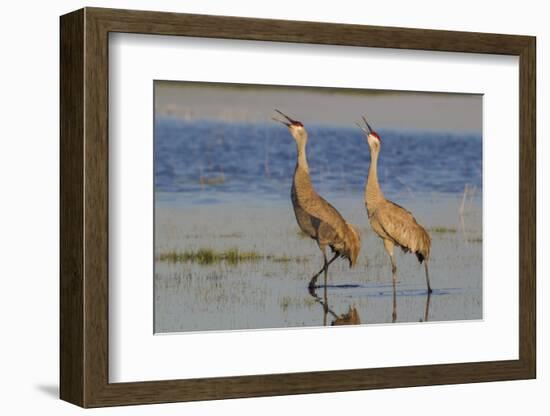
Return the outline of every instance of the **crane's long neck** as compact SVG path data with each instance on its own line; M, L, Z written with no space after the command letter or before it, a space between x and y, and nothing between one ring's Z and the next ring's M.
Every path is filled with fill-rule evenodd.
M305 141L302 141L298 142L297 140L297 162L296 169L300 168L306 172L308 174L309 174L309 170L306 153L306 145Z
M370 215L372 210L374 210L376 206L380 201L384 200L384 195L381 189L378 181L377 170L377 166L378 160L379 150L371 147L371 160L369 169L367 182L365 188L365 202Z
M297 142L297 161L294 174L291 193L293 200L308 199L314 191L309 173L309 169L306 156L305 142Z

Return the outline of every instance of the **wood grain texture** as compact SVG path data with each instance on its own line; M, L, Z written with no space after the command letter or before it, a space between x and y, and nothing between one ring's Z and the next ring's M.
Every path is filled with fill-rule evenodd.
M136 33L214 38L260 40L267 41L375 47L497 54L507 54L518 55L529 42L530 37L525 36L449 31L342 24L331 24L316 22L264 19L142 11L93 8L86 8L87 15L93 15L94 19L100 21L104 29L113 32Z
M106 9L86 8L61 17L61 352L61 397L69 402L88 407L312 393L520 379L532 378L536 376L535 291L536 238L535 149L535 37L333 24ZM285 42L515 55L520 57L520 266L519 275L520 297L519 360L352 370L126 383L108 383L108 50L108 32L117 32Z
M85 357L86 371L84 379L85 407L96 401L108 380L108 164L108 33L100 28L100 22L85 11L85 42L86 48L84 53L86 65L84 69L85 89L84 97L85 101L84 154L85 163L84 180L85 191L84 200L84 209L85 213L84 228L85 232L84 283L86 297L84 306L85 316Z
M84 301L83 278L84 233L83 224L83 198L84 194L83 181L84 160L83 155L83 135L84 123L83 104L84 80L83 76L84 60L84 11L78 11L61 19L60 26L60 185L60 398L82 406L84 402L83 379L85 373L83 356L84 344L84 322L83 305Z
M519 229L520 233L519 281L520 305L519 333L520 337L520 359L529 370L532 378L536 378L536 41L533 37L528 45L523 49L520 55L520 102L519 106L520 124L519 137L520 176L519 187L520 205L519 209L520 219Z

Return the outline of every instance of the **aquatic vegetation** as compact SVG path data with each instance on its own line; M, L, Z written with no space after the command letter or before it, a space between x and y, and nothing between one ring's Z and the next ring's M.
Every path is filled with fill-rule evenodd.
M231 233L221 234L216 237L220 238L239 238L243 237L243 234L239 232L233 232Z
M282 310L285 311L286 311L291 303L291 298L288 296L284 296L279 300L279 304Z
M454 228L450 228L442 226L437 226L429 229L429 231L436 233L456 233L458 229Z
M317 303L315 299L311 297L305 297L302 301L303 306L307 308L311 308L311 307L316 305Z
M224 184L226 180L225 176L223 173L217 176L208 177L202 176L199 177L199 182L201 186L207 185L211 185L211 186Z
M243 237L243 234L238 232L230 232L232 233L214 234L208 237L215 238L239 238ZM207 237L203 234L200 234L197 233L193 234L187 234L183 236L182 237L182 238L187 239L201 239Z
M243 262L254 262L262 260L267 260L280 263L291 262L303 262L307 261L307 257L299 257L264 255L254 251L242 251L237 248L232 248L222 251L218 251L208 248L201 248L197 250L175 251L170 251L165 253L161 253L158 257L158 261L177 263L196 263L200 265L209 265L224 262L233 265Z
M308 261L308 257L298 256L293 257L285 255L279 256L268 255L265 258L274 262L280 263L299 262L304 262Z
M190 262L197 263L201 265L207 265L217 263L224 261L232 264L236 264L242 261L255 261L259 260L263 257L255 252L250 252L240 251L236 248L232 248L224 251L214 251L213 249L205 248L201 248L195 251L191 250L182 252L172 251L160 254L158 259L161 261L174 262Z

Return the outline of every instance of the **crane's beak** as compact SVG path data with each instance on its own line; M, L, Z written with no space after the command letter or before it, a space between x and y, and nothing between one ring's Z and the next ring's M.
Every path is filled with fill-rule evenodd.
M275 117L272 117L273 120L282 123L288 127L292 126L290 125L296 121L292 119L280 111L276 109L275 110L275 111L284 117L287 121L285 121Z
M373 130L364 116L362 116L362 120L363 120L366 126L366 128L362 126L357 123L356 124L364 133L368 135L372 133L373 131Z

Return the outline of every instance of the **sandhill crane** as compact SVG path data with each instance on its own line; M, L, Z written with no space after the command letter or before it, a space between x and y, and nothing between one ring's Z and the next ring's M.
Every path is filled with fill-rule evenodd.
M357 124L361 130L365 133L370 150L371 159L364 196L368 216L372 229L383 241L384 247L391 261L394 292L394 311L395 309L395 292L397 268L393 252L394 245L400 246L404 252L413 252L420 263L424 262L425 271L428 294L432 292L429 279L428 264L431 243L429 235L423 227L419 225L411 213L402 207L386 199L379 185L377 174L377 163L381 145L381 138L371 127L364 116L363 119L366 127Z
M339 212L316 192L311 182L306 154L306 146L308 135L306 130L301 122L290 118L278 110L274 110L287 120L273 119L287 126L297 145L297 159L291 191L291 198L297 223L302 231L316 241L324 259L324 264L320 271L311 278L308 286L311 293L314 291L316 280L321 273L325 272L325 288L326 284L328 267L338 257L348 258L350 267L355 266L360 249L360 235L353 225L347 223ZM327 262L326 247L331 247L334 256Z

